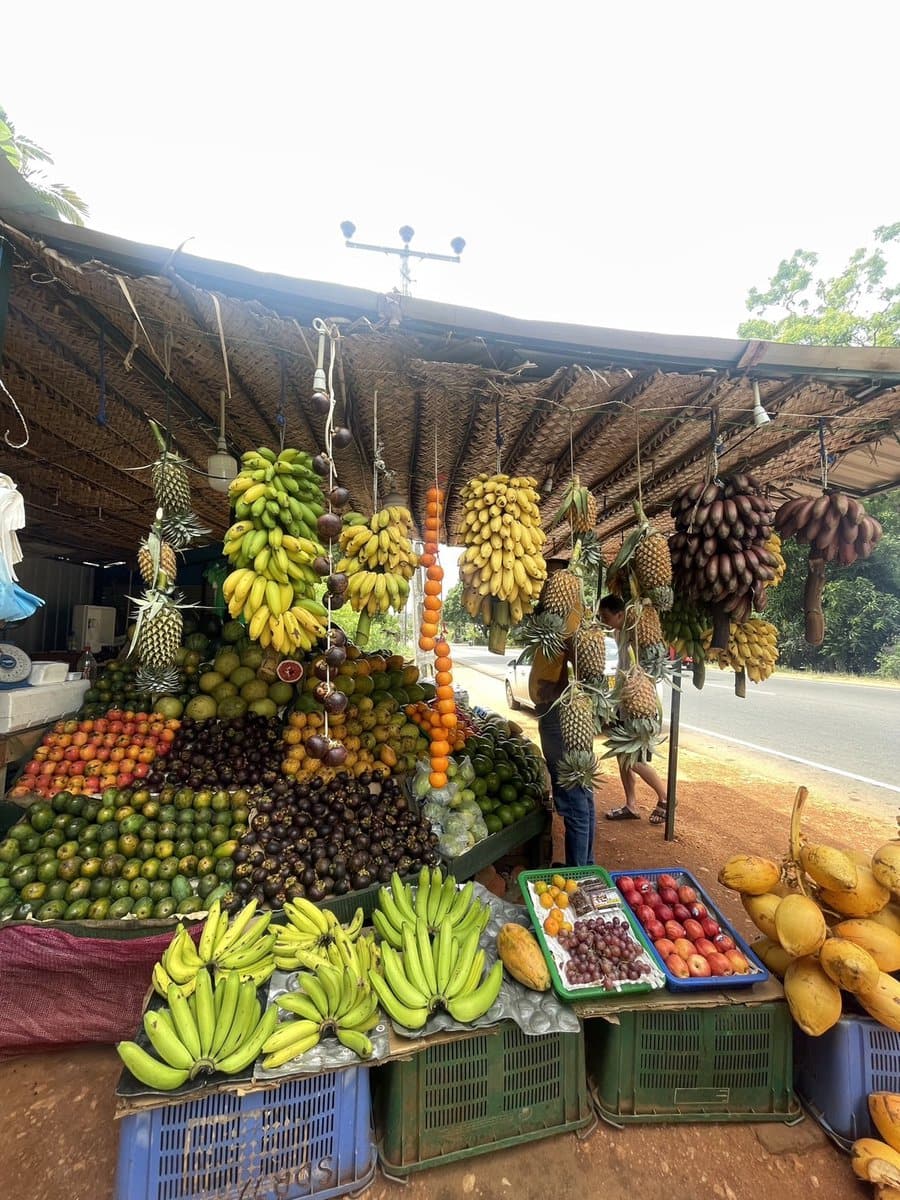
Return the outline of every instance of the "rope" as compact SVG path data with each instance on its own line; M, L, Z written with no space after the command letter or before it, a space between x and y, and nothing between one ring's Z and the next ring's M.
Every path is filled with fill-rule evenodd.
M283 451L284 447L286 426L286 418L284 407L286 392L286 384L285 367L283 355L279 355L280 373L280 388L279 399L275 419L279 435L279 449Z
M640 421L638 414L635 412L636 452L636 469L638 496L638 502L643 510L642 478L641 459L640 452L641 448Z
M107 403L106 384L105 347L105 333L102 324L98 335L99 363L99 376L98 409L96 421L101 427L106 426L107 422L106 401Z
M4 440L8 446L14 449L20 449L24 448L29 444L30 438L30 434L26 420L18 404L15 399L9 391L0 377L0 388L9 399L22 425L25 435L25 439L21 443L17 443L10 440L9 430L5 430Z
M378 391L376 387L373 396L373 512L378 512L378 462L379 458L378 435Z
M223 360L225 375L227 396L230 401L232 397L229 367L223 326L220 305L217 297L215 293L209 292L215 311L217 324L221 350Z
M820 417L818 425L818 433L819 441L822 487L824 492L828 486L828 458L826 450L825 437L825 419Z

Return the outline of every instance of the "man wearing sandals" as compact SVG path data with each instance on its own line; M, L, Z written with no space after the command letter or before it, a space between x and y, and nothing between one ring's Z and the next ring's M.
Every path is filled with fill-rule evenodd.
M639 761L630 766L622 755L617 760L625 795L625 805L605 813L607 820L625 820L640 819L636 799L636 783L639 778L656 792L657 803L650 815L649 822L655 825L665 822L667 807L666 787L659 775L650 764L648 751L646 761ZM626 611L625 602L613 595L607 595L599 602L599 615L602 622L612 630L619 650L619 670L624 671L627 667L632 652L627 638L623 633Z

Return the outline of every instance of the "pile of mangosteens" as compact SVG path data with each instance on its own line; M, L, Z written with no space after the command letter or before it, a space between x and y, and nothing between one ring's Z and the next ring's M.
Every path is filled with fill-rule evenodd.
M248 831L240 838L235 854L234 892L244 904L253 898L270 907L279 908L290 898L307 897L314 902L389 881L394 869L407 876L423 866L438 864L437 836L407 797L403 783L377 770L355 777L343 771L328 783L315 778L300 783L278 778L255 802Z
M228 720L196 720L185 717L174 739L168 758L155 760L146 784L154 791L165 785L185 786L197 790L202 788L271 787L280 777L280 766L283 756L281 718L249 714Z

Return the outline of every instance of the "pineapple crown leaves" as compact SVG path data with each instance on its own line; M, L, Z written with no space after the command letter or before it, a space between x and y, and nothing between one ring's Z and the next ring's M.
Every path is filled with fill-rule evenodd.
M141 666L135 674L135 684L139 689L152 695L161 695L180 691L180 674L176 666L160 669Z
M664 740L661 736L658 724L646 718L628 719L619 722L606 733L606 750L602 756L603 759L614 757L624 760L626 766L632 766L642 759Z
M551 522L549 528L553 529L572 513L584 520L588 519L589 491L587 487L581 485L579 475L573 475L569 480L564 490L560 505Z
M579 535L577 540L580 547L580 562L583 567L597 568L603 563L602 545L594 532L587 532Z
M163 521L163 532L166 539L175 551L182 551L189 547L192 543L210 534L211 530L201 525L199 520L193 512L187 512L175 515L168 514Z
M593 751L582 751L577 750L567 752L559 761L557 768L557 778L561 787L567 789L575 787L584 787L591 791L602 782L602 771L599 759Z
M529 662L533 660L535 652L539 649L546 658L551 659L556 657L565 650L565 641L562 617L553 613L544 611L531 615L521 622L516 631L516 637L524 646L523 658Z

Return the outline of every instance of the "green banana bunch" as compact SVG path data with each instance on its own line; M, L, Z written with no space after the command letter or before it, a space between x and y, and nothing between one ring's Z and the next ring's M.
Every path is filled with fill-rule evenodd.
M474 898L474 886L470 880L462 889L458 889L456 879L450 875L445 877L439 868L432 870L424 865L419 874L418 884L415 891L401 879L397 871L392 874L390 887L379 889L376 908L372 914L372 922L378 936L397 950L401 949L401 935L404 924L415 924L418 918L424 918L430 931L437 932L444 923L449 923L457 937L463 937L470 928L477 927L480 935L490 918L490 908Z
M367 1033L379 1023L378 998L369 984L370 967L364 974L355 956L356 944L351 943L339 925L338 944L345 946L347 957L342 969L329 963L321 963L314 971L302 972L297 977L299 991L282 994L275 1003L295 1018L281 1023L265 1042L263 1066L268 1069L275 1069L301 1056L317 1045L324 1036L331 1034L362 1058L370 1058L375 1050Z
M369 958L369 946L375 947L371 934L366 939L360 936L364 917L363 910L358 907L349 925L343 926L330 910L319 910L310 901L300 900L287 903L284 908L289 923L276 929L275 958L278 969L288 972L303 968L314 970L323 963L340 967L345 963L344 950L346 943L356 944L358 952ZM305 906L314 910L316 921L309 913Z
M410 539L412 529L412 516L403 506L390 505L376 512L368 523L356 513L345 516L339 542L343 556L335 568L349 577L347 598L354 610L370 617L393 608L399 612L406 607L410 583L419 561Z
M138 1080L156 1091L171 1091L201 1074L215 1072L232 1075L244 1070L254 1062L277 1023L277 1010L272 1005L262 1013L255 983L232 972L219 976L214 986L209 970L203 966L194 977L194 988L189 997L175 982L169 985L167 997L168 1007L144 1012L143 1028L158 1059L132 1040L119 1043L117 1049L124 1064Z
M693 602L679 594L669 611L661 614L661 620L666 640L684 657L690 657L696 660L703 660L705 656L703 637L708 621L705 615Z
M179 924L173 938L153 972L153 985L160 995L167 996L169 982L175 982L189 993L193 991L195 977L204 966L213 966L218 974L236 973L240 979L249 979L257 986L267 981L275 969L275 952L276 933L267 931L273 914L265 912L253 923L257 905L254 899L232 919L217 900L211 905L197 948L183 925Z
M237 519L224 535L223 552L235 568L223 582L223 595L233 619L243 618L251 638L284 653L309 651L324 634L325 611L313 597L321 581L311 564L324 553L317 527L317 519L325 510L324 497L309 454L289 448L277 455L265 446L242 455L242 469L228 488Z
M503 976L503 967L500 959L484 975L485 953L479 944L481 930L476 923L460 936L449 921L443 921L435 938L431 937L426 919L420 916L414 923L404 922L401 933L401 953L388 943L381 946L383 976L373 972L370 976L370 983L387 1015L400 1025L413 1030L421 1029L436 1008L443 1007L455 1021L468 1024L482 1017L497 1000Z

